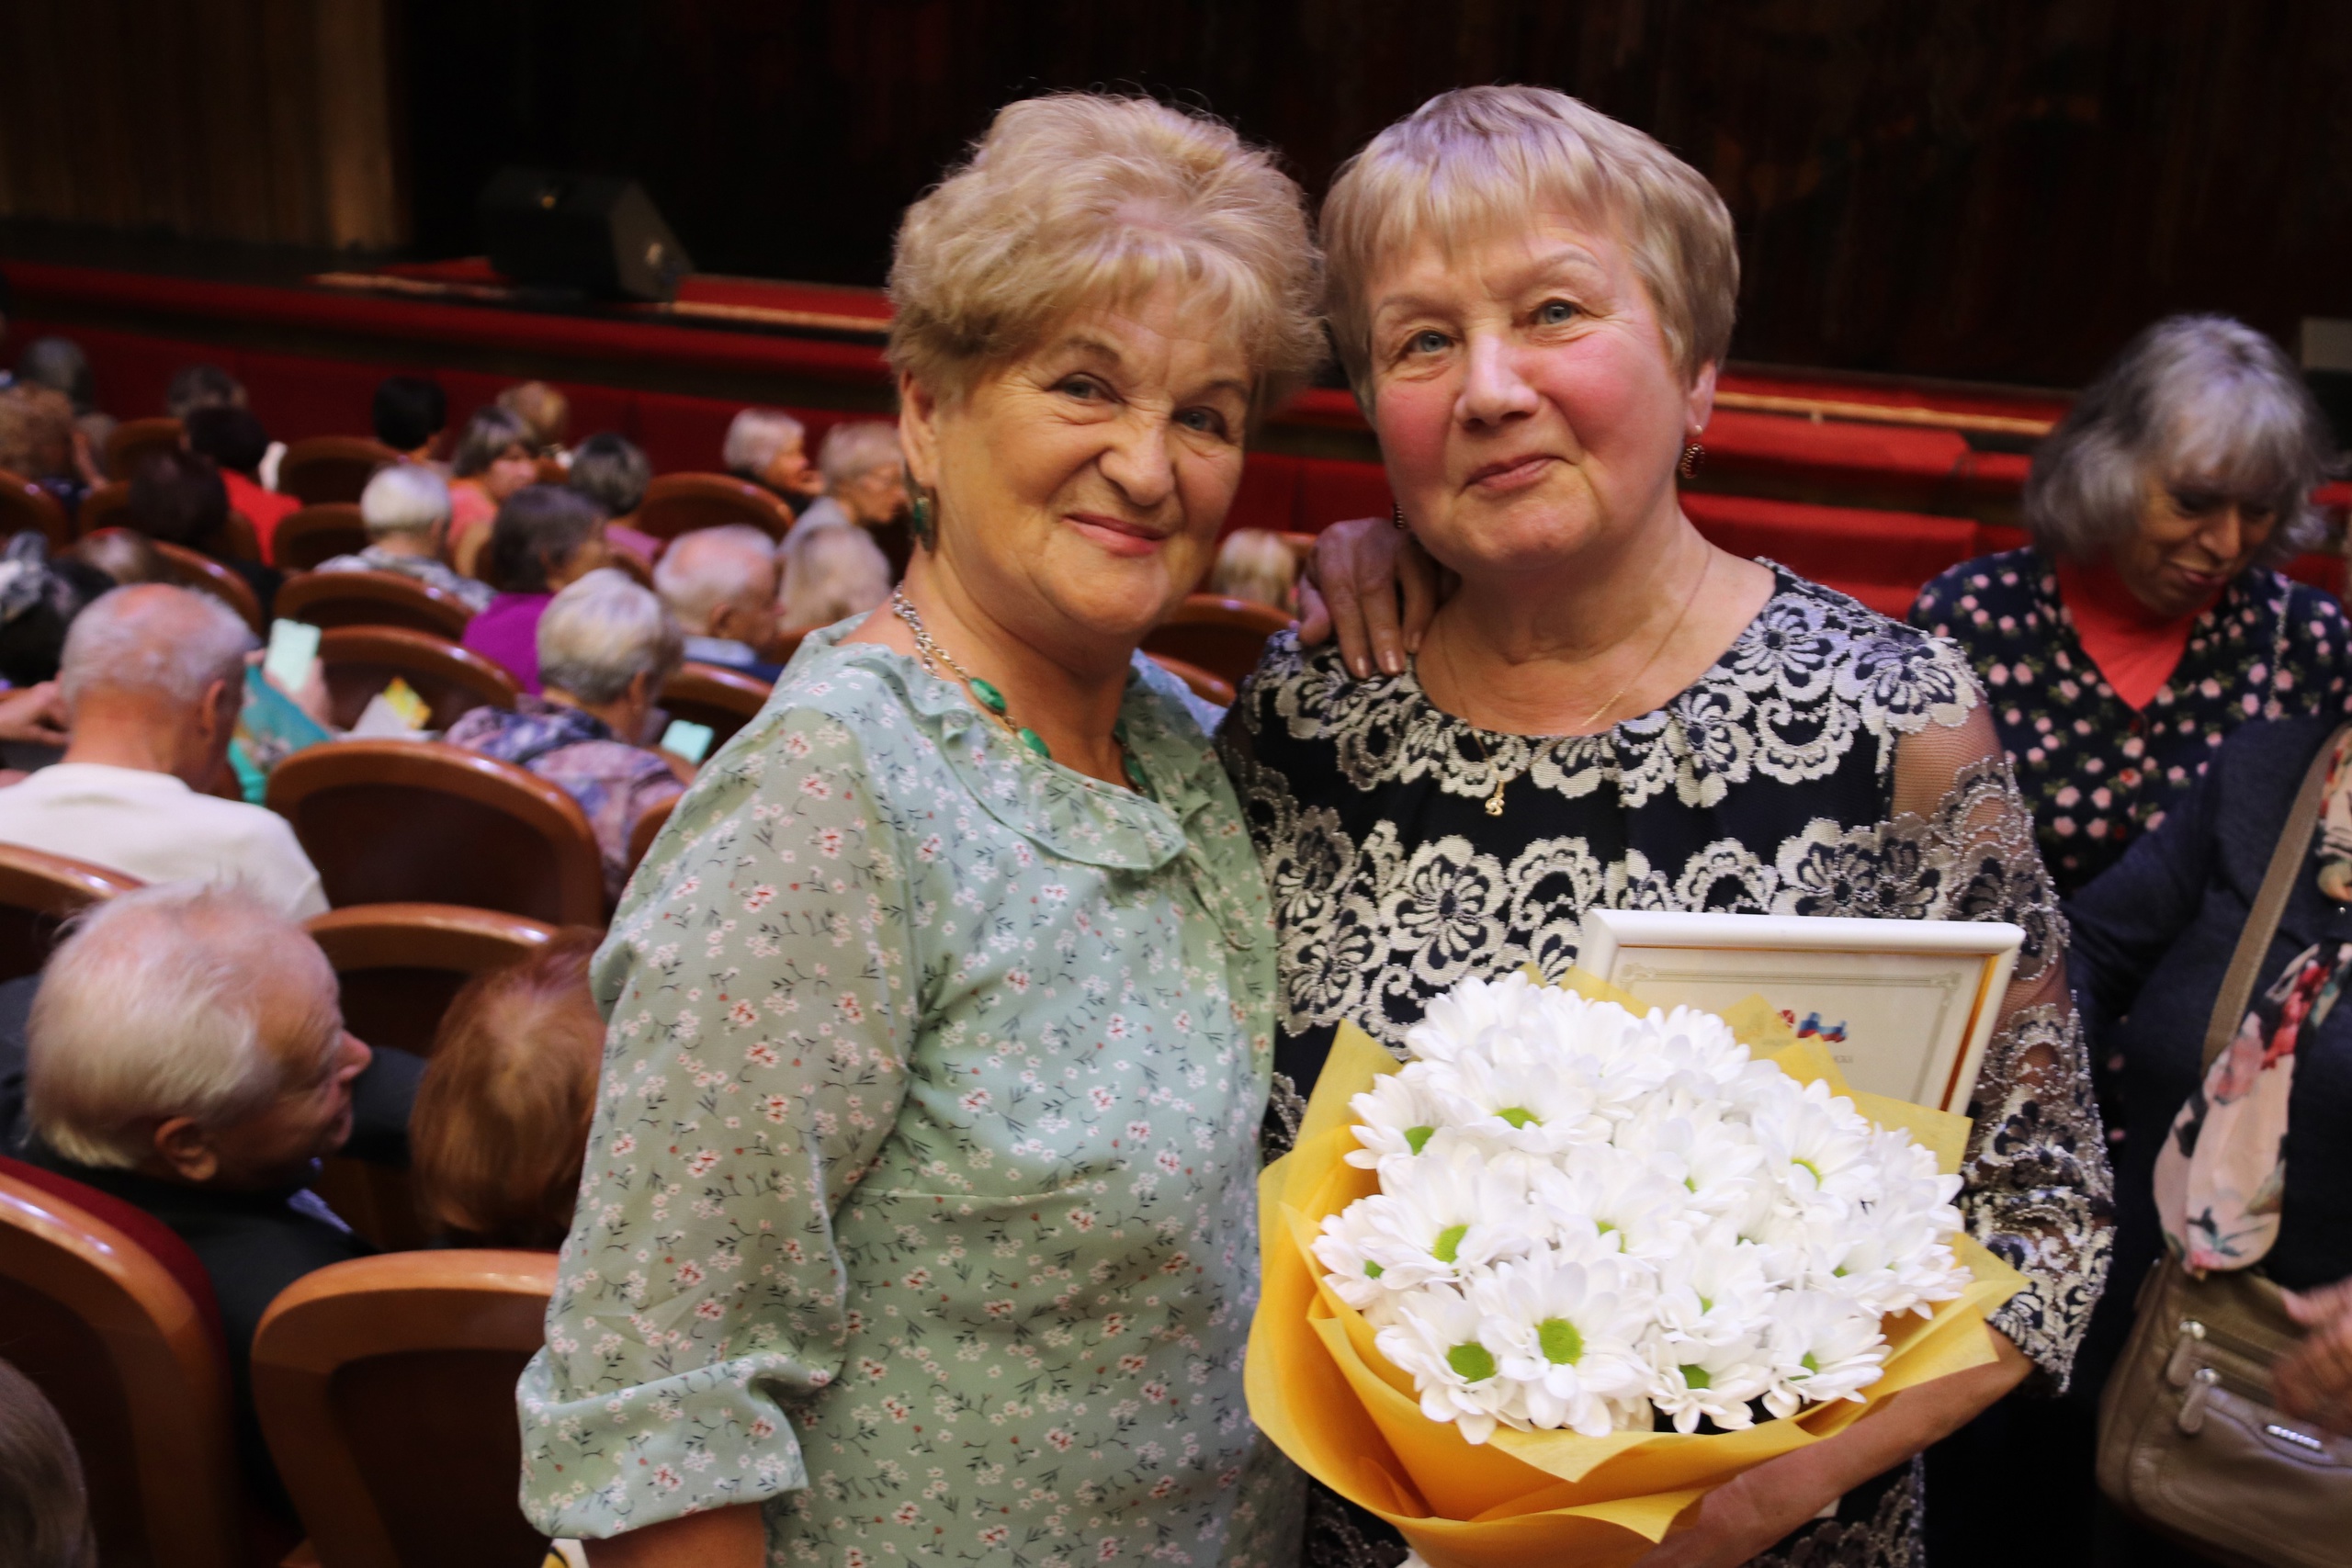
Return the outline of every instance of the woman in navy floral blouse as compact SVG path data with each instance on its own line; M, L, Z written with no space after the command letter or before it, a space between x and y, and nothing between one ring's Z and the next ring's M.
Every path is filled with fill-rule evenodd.
M1908 617L1915 626L1960 643L1992 696L1999 733L2035 820L2042 858L2062 894L2071 897L2164 818L2232 730L2245 721L2343 712L2352 630L2335 600L2271 569L2321 536L2308 498L2335 458L2324 420L2291 365L2269 339L2225 317L2172 317L2142 333L2086 392L2037 455L2023 497L2031 545L1960 564L1927 584Z

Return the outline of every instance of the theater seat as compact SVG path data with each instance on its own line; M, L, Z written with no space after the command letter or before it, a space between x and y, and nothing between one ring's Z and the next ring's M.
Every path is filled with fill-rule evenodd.
M288 819L321 875L331 907L403 902L440 902L510 912L553 924L602 925L605 916L601 862L589 822L570 794L518 767L439 742L357 739L308 748L287 758L270 775L266 804Z
M659 476L650 483L633 525L640 531L665 541L698 529L733 524L750 524L780 540L793 524L793 514L784 502L762 487L729 475L700 473L676 473Z
M402 903L356 906L314 917L307 925L337 975L345 1027L370 1046L388 1046L429 1057L441 1021L457 992L475 975L519 961L554 938L555 927L511 914L441 904ZM374 1245L394 1251L427 1244L406 1170L340 1157L327 1159L316 1189L334 1211Z
M287 571L308 570L334 557L357 553L368 547L368 536L359 507L354 502L330 502L302 507L281 519L273 533L274 565Z
M1821 505L1731 494L1686 492L1680 498L1685 513L1708 540L1736 556L1768 558L1805 577L1851 594L1874 609L1900 618L1928 580L1977 553L1983 526L1968 518Z
M456 642L462 637L472 615L463 601L451 593L396 572L357 571L310 572L289 576L277 596L276 612L281 617L327 628L357 626L405 627Z
M52 554L66 548L74 539L73 527L62 505L45 489L18 474L0 468L0 539L28 530L42 535Z
M317 436L292 443L280 461L277 476L278 491L295 496L307 506L333 502L356 502L369 479L378 469L401 460L399 453L372 439L350 436Z
M59 928L65 920L93 904L143 885L138 878L98 865L13 844L0 843L0 982L39 973L46 965Z
M258 635L266 633L258 600L246 581L224 565L195 550L161 540L150 540L177 585L209 594L224 602Z
M1154 652L1148 656L1162 668L1182 680L1194 695L1206 702L1222 706L1229 706L1235 700L1236 689L1234 684L1198 666L1170 655Z
M1292 617L1281 610L1256 603L1198 593L1188 596L1159 626L1143 637L1143 650L1155 656L1164 655L1194 666L1237 687L1257 667L1268 637L1292 625Z
M130 489L127 481L111 481L93 488L82 499L73 521L74 533L78 539L109 527L127 527L130 526Z
M714 730L713 753L758 715L772 692L770 683L736 671L705 663L686 661L663 684L657 701L674 718L707 726Z
M21 1162L0 1156L0 1351L55 1404L81 1459L103 1563L198 1568L243 1568L248 1558L241 1525L223 1334L211 1286L192 1249L161 1223L120 1200Z
M340 626L323 630L318 650L334 724L346 730L356 724L370 699L399 676L430 706L429 728L445 730L464 714L483 705L512 708L520 697L520 687L503 668L477 653L441 637L402 627L378 626Z
M648 809L632 825L628 855L628 871L632 874L648 852L670 818L680 796L674 796Z
M186 438L181 421L168 416L129 420L119 423L107 437L102 457L101 468L108 480L126 481L134 474L140 461L152 454L179 449Z
M544 1314L556 1275L556 1254L484 1249L401 1253L334 1264L296 1281L272 1303L256 1334L251 1376L264 1430L318 1562L327 1568L537 1568L548 1545L522 1516L516 1495L521 1456L514 1389L526 1362L542 1342Z

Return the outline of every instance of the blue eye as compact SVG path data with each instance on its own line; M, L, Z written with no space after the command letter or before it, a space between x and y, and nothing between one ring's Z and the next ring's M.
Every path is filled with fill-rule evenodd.
M1176 421L1186 428L1206 434L1220 435L1226 434L1227 424L1223 416L1215 410L1203 408L1181 411L1176 416Z
M1447 346L1448 341L1445 334L1432 329L1415 333L1408 345L1410 353L1433 354L1441 351Z
M1058 385L1057 390L1067 395L1081 399L1091 400L1101 393L1102 388L1089 377L1075 376L1068 378Z
M1565 324L1573 320L1577 313L1576 307L1565 301L1557 299L1547 301L1538 308L1537 318L1542 324L1550 325Z

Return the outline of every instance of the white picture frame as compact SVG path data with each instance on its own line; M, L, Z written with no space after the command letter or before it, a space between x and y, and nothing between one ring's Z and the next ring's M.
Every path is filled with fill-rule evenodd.
M1759 993L1805 1034L1808 1020L1853 1088L1963 1115L2025 933L2018 925L1997 922L1878 919L1591 909L1584 916L1579 965L1654 1007L1689 1005L1717 1011Z

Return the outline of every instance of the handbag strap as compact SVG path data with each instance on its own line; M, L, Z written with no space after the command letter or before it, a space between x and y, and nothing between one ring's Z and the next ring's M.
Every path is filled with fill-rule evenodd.
M2310 764L2270 859L2265 877L2243 929L2209 1022L2204 1043L2202 1070L2208 1070L2237 1032L2286 904L2306 863L2331 765L2352 724L2332 732Z

